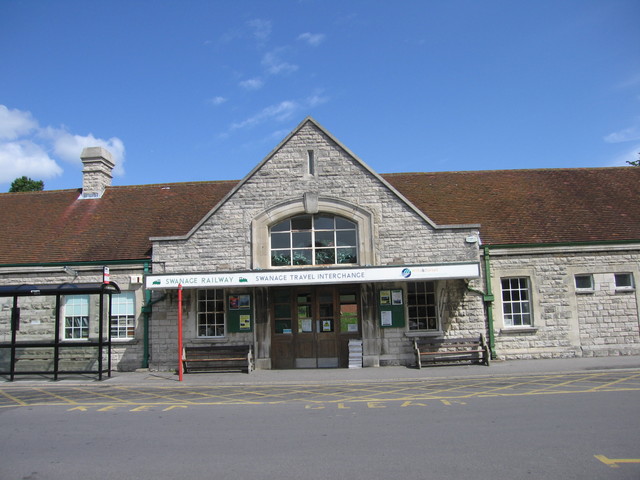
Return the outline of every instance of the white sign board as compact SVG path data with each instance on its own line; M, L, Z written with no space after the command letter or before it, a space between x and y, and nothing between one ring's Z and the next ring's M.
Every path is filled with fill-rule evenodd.
M348 268L250 271L246 272L183 274L172 274L146 275L146 289L177 289L180 284L184 288L283 286L292 285L383 282L423 280L474 278L479 278L479 263L465 263L459 264Z

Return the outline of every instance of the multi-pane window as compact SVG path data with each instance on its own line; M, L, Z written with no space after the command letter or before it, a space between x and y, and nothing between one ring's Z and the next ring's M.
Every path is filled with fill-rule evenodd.
M89 295L65 296L64 305L64 339L81 339L88 338L89 334Z
M135 337L135 292L130 291L126 291L119 294L112 295L111 300L111 312L110 325L112 338L121 339L129 339Z
M580 275L575 275L575 287L577 291L587 292L591 292L594 290L594 286L593 275L589 274L584 274Z
M615 288L618 290L630 290L634 289L634 284L633 277L632 273L617 273L614 275L615 283Z
M429 282L409 282L407 285L407 297L409 324L409 329L417 331L438 331L438 322L436 304L435 282L427 281Z
M518 277L516 278L504 278L501 280L503 313L505 325L510 326L532 326L529 280L527 277Z
M357 239L357 225L353 222L341 217L327 214L317 214L315 215L298 215L273 225L270 230L271 250L271 266L358 264Z
M223 337L225 332L224 325L224 291L219 289L198 290L197 315L197 333L198 337Z

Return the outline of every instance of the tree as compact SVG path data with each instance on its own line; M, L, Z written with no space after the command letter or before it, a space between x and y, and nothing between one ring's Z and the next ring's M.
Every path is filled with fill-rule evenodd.
M627 165L628 164L632 166L640 166L640 152L639 154L639 158L633 161L627 161Z
M18 192L41 191L44 189L44 183L41 179L37 181L25 176L15 179L12 183L9 192Z

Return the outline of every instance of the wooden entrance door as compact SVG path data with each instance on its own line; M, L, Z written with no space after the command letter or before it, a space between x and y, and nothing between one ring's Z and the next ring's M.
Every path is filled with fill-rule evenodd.
M271 317L273 322L271 353L272 368L317 368L346 367L348 363L348 339L359 337L360 324L357 293L355 286L307 286L301 287L273 289L271 293Z

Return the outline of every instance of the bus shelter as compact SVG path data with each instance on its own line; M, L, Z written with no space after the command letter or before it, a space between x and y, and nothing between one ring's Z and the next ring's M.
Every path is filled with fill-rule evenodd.
M0 341L0 375L7 376L13 381L16 375L52 375L55 381L62 374L95 374L100 381L104 374L111 375L111 331L108 320L111 315L111 295L120 293L120 289L116 283L109 283L93 283L37 285L18 285L0 286L0 297L13 297L13 302L10 311L9 327L10 341ZM63 298L79 295L88 295L98 299L97 331L86 338L74 339L63 339L63 325L61 314ZM20 300L26 297L54 297L53 319L46 318L50 326L38 334L21 333L21 313ZM76 361L81 357L85 361Z

